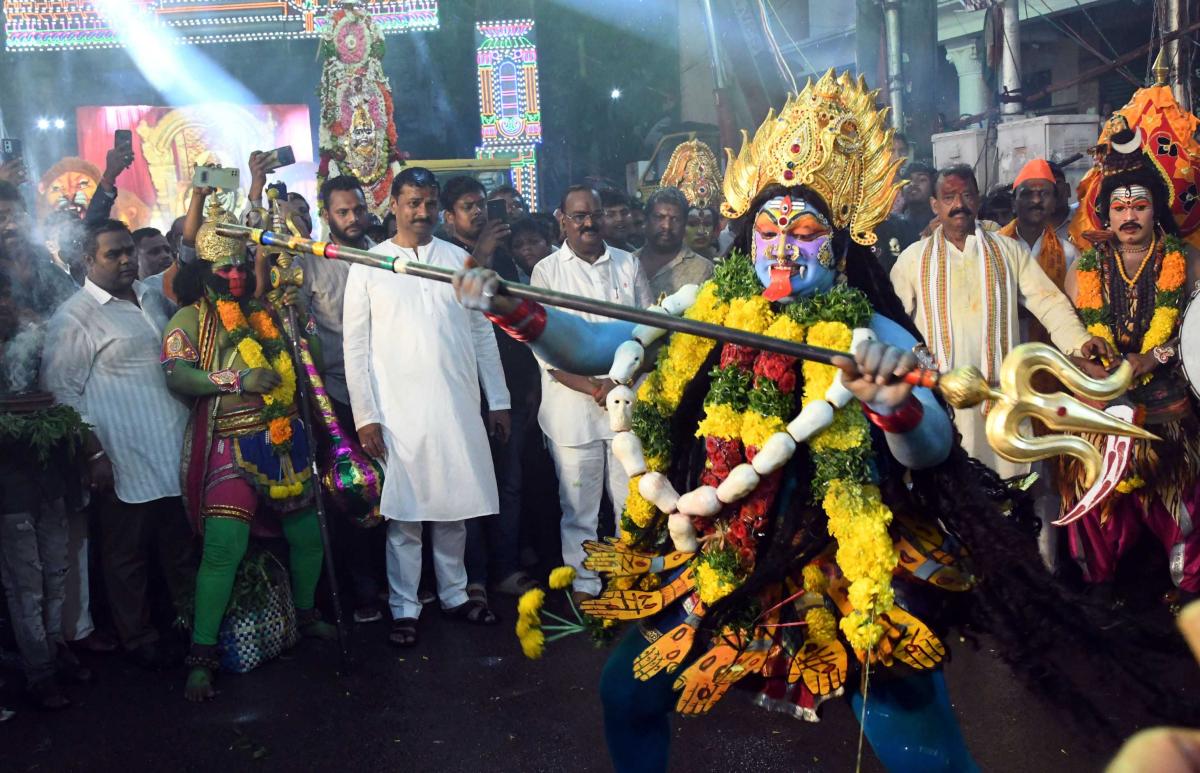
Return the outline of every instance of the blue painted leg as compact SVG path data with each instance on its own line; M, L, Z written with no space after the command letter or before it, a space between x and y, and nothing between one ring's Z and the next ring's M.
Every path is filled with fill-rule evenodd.
M667 770L670 736L670 719L677 697L672 688L676 674L660 673L648 681L639 681L634 677L632 663L647 645L645 638L635 629L629 631L607 661L601 677L600 692L603 705L606 743L616 773L662 773Z
M943 673L939 671L922 672L903 679L872 679L868 689L867 710L864 724L865 734L877 756L890 773L976 773L979 769L966 746L956 717L950 704ZM850 698L856 717L862 717L862 697L856 688Z

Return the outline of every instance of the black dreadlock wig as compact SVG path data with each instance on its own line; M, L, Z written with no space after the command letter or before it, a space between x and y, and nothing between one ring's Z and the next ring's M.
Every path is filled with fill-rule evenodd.
M911 471L911 489L902 484L904 468L892 458L882 433L873 432L876 457L885 480L881 489L885 502L895 510L936 515L942 527L967 548L976 582L955 622L967 634L985 633L994 638L1000 656L1034 692L1069 710L1074 718L1105 725L1108 716L1060 666L1065 660L1088 661L1093 670L1088 683L1117 683L1156 714L1178 721L1200 716L1195 709L1165 690L1157 672L1150 673L1146 653L1181 652L1177 637L1158 635L1125 621L1114 622L1112 611L1062 587L1045 569L1035 543L1040 524L1026 495L1006 485L994 472L966 454L957 435L948 458L933 468ZM809 496L808 483L815 469L808 447L800 444L784 474L800 483L790 495L777 495L765 531L758 536L754 569L739 588L709 608L695 642L707 642L724 627L744 617L764 589L778 583L820 554L830 543L824 511ZM705 445L694 434L720 353L720 345L713 350L683 394L669 427L674 455L667 475L677 491L695 489L705 466ZM908 318L885 273L868 249L852 241L845 230L834 232L834 255L844 256L847 284L865 293L875 311L907 329L919 342L923 337ZM824 203L808 187L771 186L758 195L745 216L735 224L736 236L730 250L752 255L753 219L762 204L779 195L801 196L829 215ZM797 395L803 392L803 373L797 362Z

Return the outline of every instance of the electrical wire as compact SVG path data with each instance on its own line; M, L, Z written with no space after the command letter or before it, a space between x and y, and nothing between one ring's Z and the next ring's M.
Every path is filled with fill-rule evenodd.
M1058 22L1051 17L1053 10L1045 0L1038 0L1047 12L1041 16L1047 23L1068 37L1072 39L1079 45L1101 61L1110 59L1109 55L1104 54L1089 43L1081 34L1076 31L1065 22ZM1135 86L1142 86L1141 82L1123 66L1115 70ZM1115 58L1119 55L1114 49L1111 58ZM1028 0L1025 1L1028 10ZM1075 1L1078 6L1078 0Z
M793 93L798 92L795 79L775 37L767 16L767 10L764 0L758 0L757 4L760 12L760 19L764 33L781 74L786 82L790 84Z
M766 0L766 3L775 17L780 27L787 39L790 45L802 59L808 71L815 75L819 75L819 73L810 60L809 60L800 46L790 34L785 23L771 0Z

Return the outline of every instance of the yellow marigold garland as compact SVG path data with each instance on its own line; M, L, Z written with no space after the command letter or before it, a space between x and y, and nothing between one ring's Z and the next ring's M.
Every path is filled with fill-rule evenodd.
M1155 307L1151 321L1143 337L1140 353L1145 354L1165 344L1174 336L1183 300L1182 290L1186 281L1187 265L1181 243L1173 237L1167 237L1164 243L1165 253L1156 283ZM1100 253L1092 248L1081 256L1076 269L1076 305L1089 333L1105 340L1116 348L1116 339L1112 326L1111 311L1104 299L1100 270ZM1153 377L1152 373L1142 377L1141 384L1148 383Z
M253 369L271 369L280 377L280 384L262 396L270 441L277 454L285 454L293 437L289 414L296 390L296 375L291 358L281 347L272 360L268 360L261 341L278 342L281 338L280 331L268 314L261 309L254 310L248 320L238 302L219 298L216 302L217 313L224 329L235 340L238 352L247 367ZM272 487L272 497L279 499L299 495L303 490L291 493L297 485ZM277 497L274 489L279 489Z

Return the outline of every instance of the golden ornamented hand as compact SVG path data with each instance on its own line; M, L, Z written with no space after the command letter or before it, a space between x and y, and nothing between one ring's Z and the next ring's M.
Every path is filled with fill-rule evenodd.
M655 591L608 591L593 599L584 601L579 605L582 612L603 619L630 620L643 618L655 614L694 588L694 580L693 571L689 568L667 586Z
M587 541L583 545L588 557L584 559L584 567L595 572L619 576L637 575L668 570L680 566L694 554L677 551L662 556L636 551L617 542L609 540L604 542L596 541Z
M640 680L648 680L665 669L668 674L676 671L691 649L696 633L704 612L703 606L697 606L696 610L682 623L656 640L637 657L633 664L634 676Z
M809 691L818 696L829 695L842 687L848 674L848 654L845 646L836 639L832 642L822 645L809 641L793 657L789 671L788 682L793 683L802 678Z

